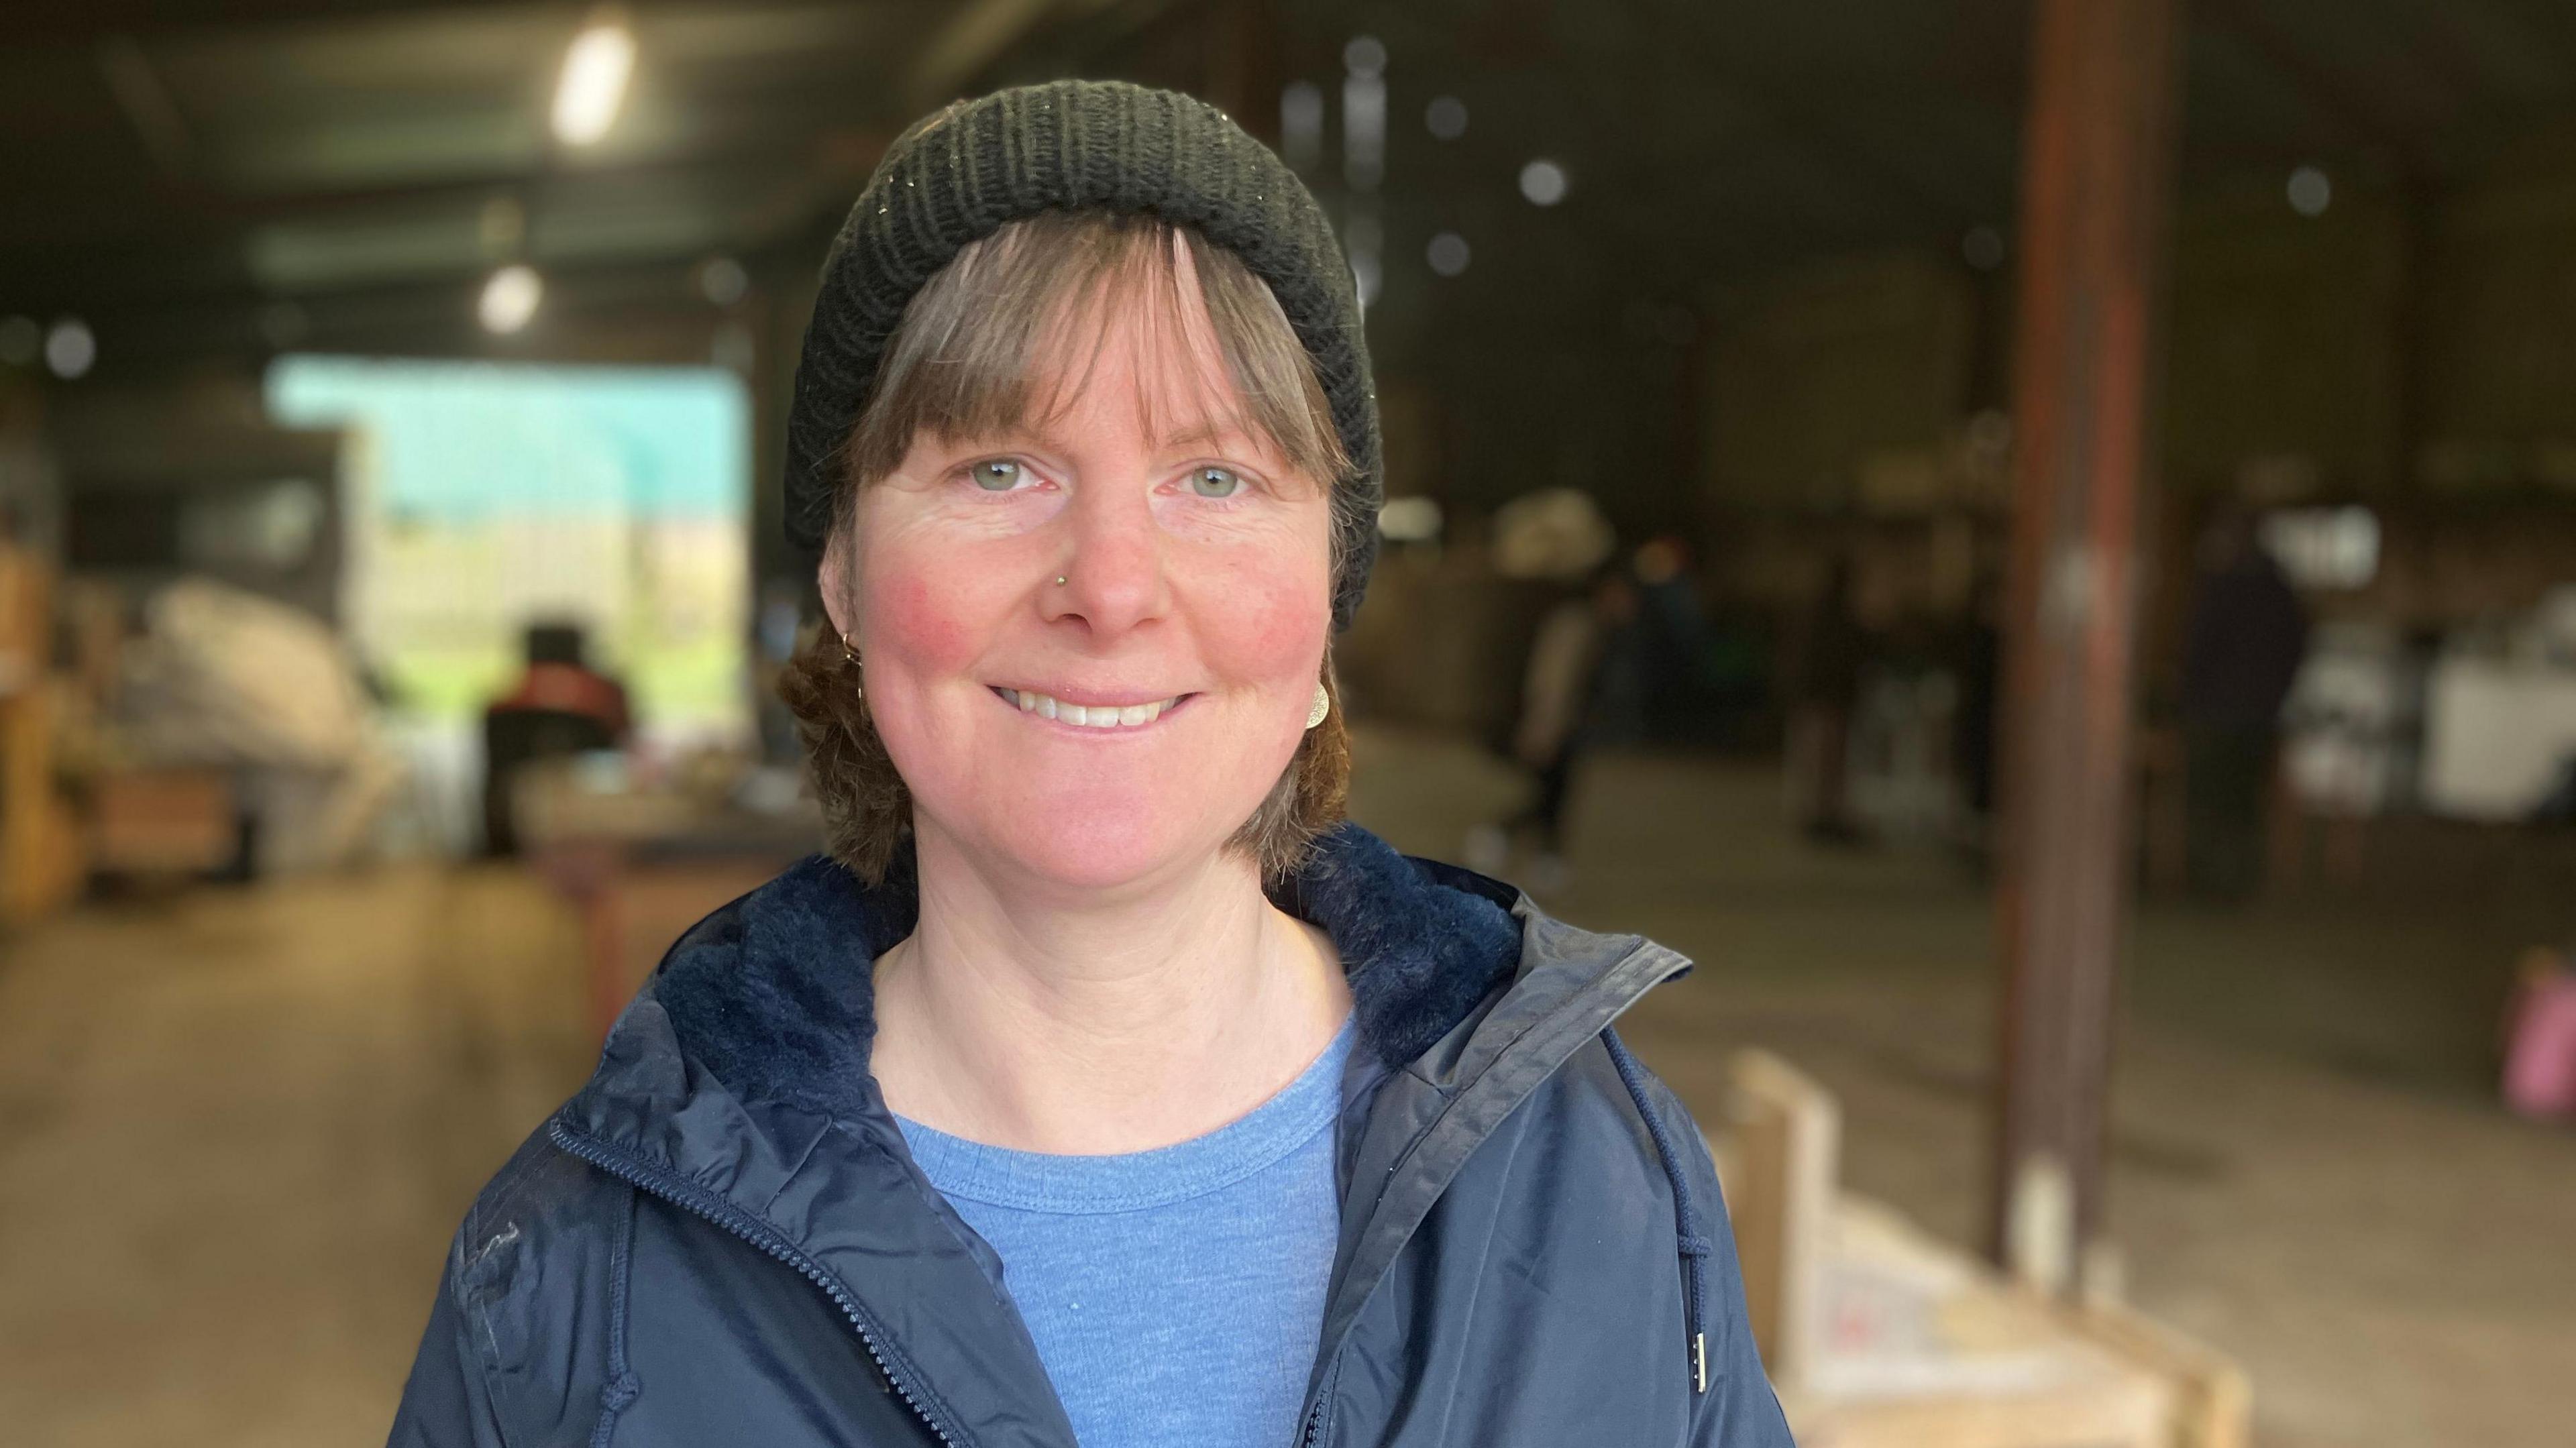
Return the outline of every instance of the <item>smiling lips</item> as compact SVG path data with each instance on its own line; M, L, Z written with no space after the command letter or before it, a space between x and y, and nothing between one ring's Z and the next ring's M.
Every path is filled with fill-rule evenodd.
M992 692L1021 711L1076 726L1097 729L1132 728L1150 724L1187 695L1130 705L1083 705L1062 702L1050 696L1032 691L995 687Z

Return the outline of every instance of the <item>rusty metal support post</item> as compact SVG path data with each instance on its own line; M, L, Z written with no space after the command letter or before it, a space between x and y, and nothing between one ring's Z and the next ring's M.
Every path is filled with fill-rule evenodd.
M2101 1220L2114 986L2126 895L2139 496L2151 484L2150 433L2178 103L2179 0L2037 0L2023 161L2014 401L2016 443L2002 748L2003 855L1997 905L2004 974L1993 1252L2024 1278L2053 1291L2070 1289Z

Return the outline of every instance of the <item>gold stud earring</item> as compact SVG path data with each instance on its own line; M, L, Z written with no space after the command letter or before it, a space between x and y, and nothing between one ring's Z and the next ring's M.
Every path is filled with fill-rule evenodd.
M855 674L860 674L862 662L861 656L854 645L850 633L843 631L840 636L844 654L845 667ZM853 685L853 698L864 698L863 675Z
M1328 717L1331 707L1330 695L1320 681L1316 687L1309 713L1304 727L1310 731L1321 723Z

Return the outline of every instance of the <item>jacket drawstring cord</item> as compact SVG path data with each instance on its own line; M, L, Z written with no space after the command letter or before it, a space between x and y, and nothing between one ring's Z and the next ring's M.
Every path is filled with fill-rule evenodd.
M1696 1394L1708 1391L1707 1346L1705 1340L1704 1266L1714 1247L1705 1230L1671 1133L1650 1100L1644 1070L1613 1030L1605 1027L1602 1036L1618 1074L1642 1116L1666 1172L1676 1203L1677 1247L1684 1273L1691 1378Z
M627 1350L627 1322L638 1192L629 1186L625 1212L618 1222L612 1250L607 1374L600 1392L600 1411L592 1437L592 1448L609 1448L619 1416L640 1394L640 1383L630 1367Z

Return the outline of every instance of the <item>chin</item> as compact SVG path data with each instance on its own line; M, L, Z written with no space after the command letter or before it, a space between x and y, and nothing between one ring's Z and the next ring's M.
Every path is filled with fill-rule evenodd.
M945 837L952 849L997 877L1017 877L1023 886L1070 895L1105 893L1185 876L1213 860L1261 803L1262 794L1246 787L1218 790L1173 788L1193 771L1156 769L1149 778L1071 780L1046 774L1012 780L957 778L958 791L915 788L916 825Z
M989 842L1023 874L1072 891L1111 891L1206 860L1221 850L1234 829L1212 830L1203 819L1177 817L1178 812L1142 806L1132 798L1107 808L1079 806L1059 810L1037 809L1020 814L989 832Z

